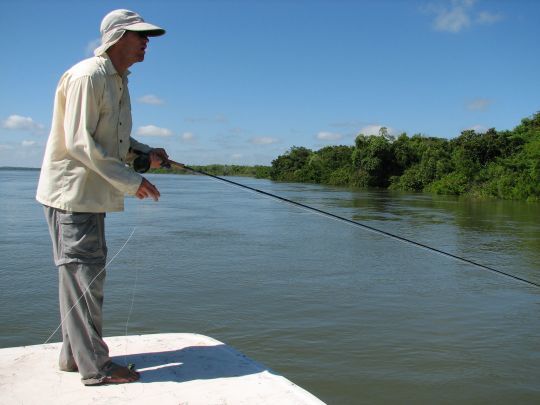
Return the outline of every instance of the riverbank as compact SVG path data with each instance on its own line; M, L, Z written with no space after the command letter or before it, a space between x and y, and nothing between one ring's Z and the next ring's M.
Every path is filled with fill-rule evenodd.
M512 131L498 131L492 128L481 134L467 129L454 139L438 138L417 134L409 137L405 132L397 137L389 134L383 126L378 136L358 134L353 146L328 146L316 151L303 147L294 147L273 161L269 177L273 180L359 187L364 188L374 187L404 191L427 192L442 195L461 195L487 199L491 198L540 202L540 112L529 118L525 118Z

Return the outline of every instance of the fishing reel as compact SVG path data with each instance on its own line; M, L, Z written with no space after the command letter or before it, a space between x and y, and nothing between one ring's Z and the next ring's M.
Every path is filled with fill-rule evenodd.
M132 151L138 155L134 160L132 165L134 170L138 173L146 173L150 169L151 165L151 160L149 155L150 154L138 151ZM171 164L167 161L161 161L161 167L167 169L171 168Z

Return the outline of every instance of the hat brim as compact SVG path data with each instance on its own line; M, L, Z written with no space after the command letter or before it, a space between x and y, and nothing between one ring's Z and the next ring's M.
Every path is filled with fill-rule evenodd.
M163 29L155 25L144 22L132 24L123 28L128 31L143 32L148 36L152 37L164 35L166 31Z

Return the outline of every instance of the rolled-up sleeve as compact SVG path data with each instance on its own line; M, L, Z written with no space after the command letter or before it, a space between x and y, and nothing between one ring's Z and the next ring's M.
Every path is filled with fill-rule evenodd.
M149 153L152 149L151 147L138 141L131 137L130 138L130 145L133 150L139 151L145 153Z

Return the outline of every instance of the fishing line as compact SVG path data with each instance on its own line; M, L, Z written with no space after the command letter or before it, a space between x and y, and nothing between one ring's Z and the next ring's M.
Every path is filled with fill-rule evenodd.
M115 255L107 262L103 268L91 281L87 287L80 296L75 303L68 311L61 320L60 324L58 326L54 331L47 339L43 344L47 344L50 340L63 325L65 321L70 313L81 300L86 293L94 282L109 266L122 251L130 241L137 227L134 227L130 235L123 245Z
M187 170L194 173L200 174L225 183L263 195L267 197L275 199L317 214L322 216L343 222L349 225L363 228L369 231L383 235L427 250L474 266L486 270L493 272L536 287L540 287L539 283L514 275L474 261L427 245L365 224L301 203L258 189L217 176L211 174L200 170L195 169L173 161L169 160L170 164L179 168Z
M131 303L128 315L125 326L125 334L127 338L128 332L128 325L133 311L135 298L135 294L137 289L139 274L139 266L135 266L136 268L136 272L134 284L132 290L132 294Z
M127 356L128 344L128 327L134 307L136 290L137 290L139 275L139 265L135 266L136 270L135 278L134 283L132 290L132 294L130 307L128 315L126 320L125 327L125 343L124 362L129 369L132 365L128 364ZM136 214L136 222L140 224L139 219L140 205L137 205ZM135 256L139 255L138 254L138 248L135 253ZM138 263L138 257L135 258Z

